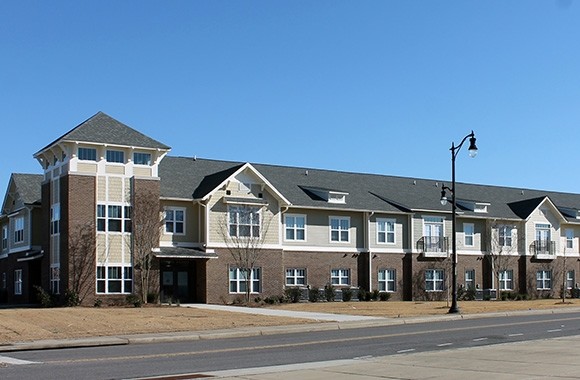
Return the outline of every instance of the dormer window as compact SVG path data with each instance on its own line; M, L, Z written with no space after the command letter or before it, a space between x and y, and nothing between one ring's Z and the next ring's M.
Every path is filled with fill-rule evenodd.
M479 213L486 213L488 212L487 208L488 204L476 203L475 202L474 208L474 212Z
M133 160L134 164L139 165L150 165L151 163L151 154L149 153L144 153L137 152L133 153Z
M346 204L346 196L349 194L346 192L335 190L321 188L305 187L302 189L312 194L320 200L323 200L329 203Z
M107 162L116 163L124 163L124 153L123 151L111 150L107 150L106 153L106 160Z
M78 150L78 160L96 161L97 159L97 153L95 148L87 148L79 147Z
M328 194L328 202L331 203L342 203L342 204L346 203L346 193L330 192Z

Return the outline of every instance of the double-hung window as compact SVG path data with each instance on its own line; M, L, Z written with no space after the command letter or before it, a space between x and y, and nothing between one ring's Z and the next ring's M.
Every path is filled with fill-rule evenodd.
M113 150L107 150L106 153L106 161L112 163L124 163L124 153L123 151Z
M131 293L133 288L132 283L133 278L132 267L126 266L97 266L97 293L111 294L120 293Z
M463 224L464 234L464 245L467 247L473 247L474 245L474 224L470 223L465 223Z
M465 279L464 283L465 285L465 289L475 289L475 270L473 269L469 269L465 271Z
M248 206L229 206L229 235L233 237L256 238L260 237L260 213L259 208Z
M185 209L181 208L165 208L165 232L168 234L185 234Z
M19 217L15 219L14 224L14 243L20 243L24 241L24 219L23 217Z
M550 270L538 270L537 273L537 290L551 290L552 271Z
M378 271L378 290L386 292L396 292L396 269L383 269Z
M569 249L573 249L574 247L574 230L572 229L566 229L565 233L566 235L566 248Z
M97 207L97 231L122 232L132 232L132 226L131 215L132 211L130 206L114 205L109 205L99 204Z
M444 290L444 269L427 269L425 272L425 290L429 292L438 292Z
M330 240L333 242L349 242L350 218L346 217L330 217Z
M96 161L97 161L97 152L95 148L87 148L79 147L78 150L78 155L77 155L79 160Z
M234 267L230 267L229 272L229 289L230 293L246 293L249 284L250 293L260 293L260 278L261 272L260 268L254 268L250 271L249 269L245 269Z
M499 242L499 246L504 247L511 247L512 245L512 227L510 226L499 226L498 228Z
M17 295L21 295L22 293L22 286L23 282L22 275L22 269L18 269L14 271L14 294Z
M513 270L504 270L499 273L500 290L513 290Z
M286 269L286 285L289 286L297 286L306 285L306 270L303 268L290 268Z
M395 244L395 219L377 219L377 243L384 243Z
M52 205L50 211L50 234L52 235L59 234L60 232L60 204L56 204Z
M2 250L6 250L8 247L8 226L3 226L2 229Z
M341 286L350 284L350 270L348 269L332 269L331 272L331 284Z
M569 289L573 289L575 286L575 271L573 270L569 270L571 271L567 271L566 276L566 288Z
M306 223L306 217L303 215L295 215L289 214L285 216L285 239L289 241L306 241L306 231L305 227Z

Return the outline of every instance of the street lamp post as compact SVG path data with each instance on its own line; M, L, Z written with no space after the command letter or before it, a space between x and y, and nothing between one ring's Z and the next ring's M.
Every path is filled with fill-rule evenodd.
M464 137L459 145L455 146L453 142L450 149L452 162L452 183L451 188L444 185L441 192L441 204L446 205L448 200L446 194L446 190L450 191L452 195L452 303L448 313L459 313L459 308L457 302L457 260L456 237L456 195L455 164L456 156L466 140L469 138L470 144L468 149L470 157L474 158L477 154L476 140L473 130L471 133Z

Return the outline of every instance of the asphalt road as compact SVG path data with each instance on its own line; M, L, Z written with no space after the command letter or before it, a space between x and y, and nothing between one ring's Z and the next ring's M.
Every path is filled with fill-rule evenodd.
M229 339L203 340L157 344L141 344L118 346L20 352L6 354L9 364L0 370L0 379L120 379L187 374L201 374L223 370L370 357L386 356L401 353L445 350L501 343L516 342L576 335L580 335L580 315L576 312L444 321L292 334L285 334Z

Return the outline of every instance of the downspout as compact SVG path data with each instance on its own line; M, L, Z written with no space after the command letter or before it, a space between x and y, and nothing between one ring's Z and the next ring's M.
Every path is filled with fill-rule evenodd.
M371 243L371 220L372 216L376 213L373 211L368 215L367 224L367 240L368 262L368 281L369 287L368 291L371 292L373 288L372 287L372 255L370 247Z
M199 200L197 202L200 207L200 209L198 213L198 233L200 242L205 249L203 250L206 250L209 240L209 224L207 216L207 204L203 203L203 201ZM205 242L204 244L201 240L202 228L202 219L205 219L205 229L203 239L204 237ZM204 210L202 214L202 212L201 208L205 209Z
M283 214L287 212L289 208L289 206L283 206L284 210L280 209L280 222L278 232L279 230L279 244L281 245L284 240L283 241L284 227Z

